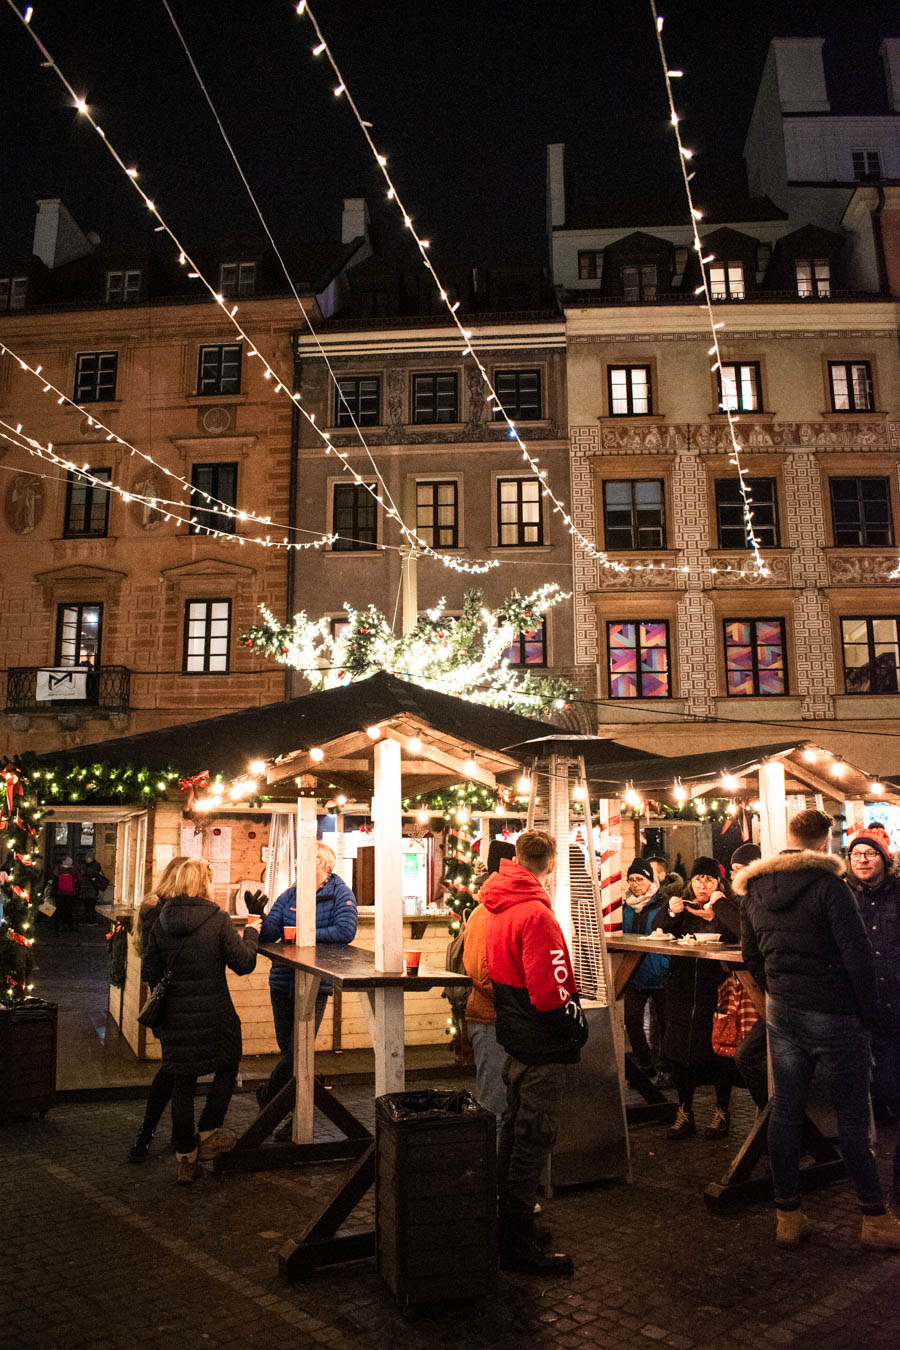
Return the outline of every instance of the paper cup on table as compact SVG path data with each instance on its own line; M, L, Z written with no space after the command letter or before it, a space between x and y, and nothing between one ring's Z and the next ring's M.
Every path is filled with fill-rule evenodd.
M296 940L296 926L284 926L284 938L285 942L294 943Z
M417 949L404 950L405 973L409 976L418 976L419 972L421 957L421 951Z

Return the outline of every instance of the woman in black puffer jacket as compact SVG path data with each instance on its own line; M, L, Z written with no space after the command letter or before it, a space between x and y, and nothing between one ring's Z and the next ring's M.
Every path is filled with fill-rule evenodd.
M711 1040L719 986L727 973L718 961L672 957L665 985L665 1031L662 1049L663 1062L671 1072L678 1096L678 1113L667 1137L680 1140L696 1133L693 1111L694 1090L703 1083L714 1084L717 1106L705 1133L710 1139L727 1135L730 1127L730 1097L735 1078L733 1062L714 1053ZM671 897L660 927L676 936L717 933L727 942L739 942L740 912L719 864L711 857L696 858L683 897Z
M159 1031L164 1066L172 1079L172 1111L178 1182L187 1185L199 1176L199 1164L235 1146L235 1135L221 1129L235 1084L242 1050L241 1027L227 986L226 967L245 975L255 969L260 919L252 914L241 939L228 916L212 899L212 866L204 859L185 859L173 880L174 896L168 900L152 928L142 964L142 978L154 987L171 963L173 974L165 997L163 1021ZM215 1074L195 1135L193 1101L198 1076Z

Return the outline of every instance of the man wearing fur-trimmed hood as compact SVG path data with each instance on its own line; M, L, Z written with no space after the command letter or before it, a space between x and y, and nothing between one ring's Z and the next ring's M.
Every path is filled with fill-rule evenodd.
M870 1030L878 1018L873 951L851 890L843 879L844 863L829 854L832 821L820 811L800 811L788 824L789 848L782 854L750 864L737 878L736 890L745 897L742 912L742 948L746 966L767 991L766 1017L774 1088L774 1104L769 1126L769 1150L777 1210L776 1243L795 1248L813 1229L800 1207L799 1166L805 1110L814 1069L820 1064L826 1072L838 1126L839 1145L862 1210L861 1242L866 1246L900 1249L900 1222L887 1212L875 1158L869 1143L869 1090Z
M877 826L855 833L848 846L849 873L848 881L855 895L866 930L874 949L878 1005L877 1020L872 1031L873 1073L872 1092L877 1117L886 1108L900 1122L900 877L893 865L888 837ZM900 1142L898 1138L893 1161L893 1198L895 1206L900 1204Z

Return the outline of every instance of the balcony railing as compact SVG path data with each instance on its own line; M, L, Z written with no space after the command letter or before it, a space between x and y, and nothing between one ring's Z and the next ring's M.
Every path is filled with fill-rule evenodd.
M72 674L85 672L84 697L38 698L38 677L40 671L46 671L48 667L10 667L7 674L6 713L48 713L56 715L66 711L93 710L101 714L128 711L130 704L130 669L120 666L102 666L94 668L72 667Z

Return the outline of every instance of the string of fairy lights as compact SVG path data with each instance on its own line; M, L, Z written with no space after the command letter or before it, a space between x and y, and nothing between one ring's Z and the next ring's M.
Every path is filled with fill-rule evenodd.
M756 571L763 577L770 576L770 571L762 556L760 543L754 527L752 496L741 457L741 449L736 430L737 419L725 395L720 333L725 326L724 321L715 319L708 267L715 259L715 254L705 254L698 227L704 215L696 206L691 185L694 174L687 168L695 153L684 144L681 134L679 114L676 110L672 80L683 78L683 72L669 67L663 40L664 19L658 14L655 0L649 0L670 111L670 119L677 143L681 173L687 201L694 248L700 264L701 284L694 293L703 297L701 305L705 308L709 322L712 344L707 354L714 359L710 370L718 375L722 395L720 406L726 417L731 446L730 464L736 468L742 502L745 534L752 553Z
M350 464L347 453L332 442L330 433L317 425L315 415L304 407L299 393L290 390L288 381L281 376L249 336L237 316L239 306L225 297L203 273L199 265L164 218L157 206L138 183L139 170L128 165L94 117L84 97L78 94L32 26L31 6L22 14L11 0L6 0L7 6L23 25L44 59L44 65L54 73L71 98L74 106L97 134L112 158L158 223L153 230L166 234L177 251L180 265L187 268L189 277L200 281L242 340L248 344L248 357L261 360L264 379L274 381L274 394L282 394L295 406L324 445L326 454L335 453L358 486L373 496L386 515L395 521L408 544L419 553L433 558L449 569L462 573L483 574L499 565L498 560L468 561L436 550L404 522L399 511Z

